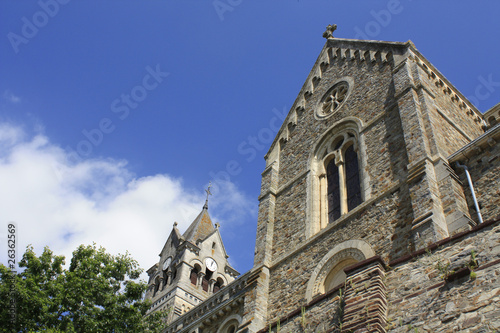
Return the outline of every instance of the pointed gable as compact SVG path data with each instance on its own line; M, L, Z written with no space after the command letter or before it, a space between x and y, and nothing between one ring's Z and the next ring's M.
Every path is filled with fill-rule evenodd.
M210 217L208 213L208 210L205 206L202 211L195 219L189 227L185 232L183 238L187 241L194 243L199 239L203 240L211 234L215 229L213 225Z
M266 155L268 165L273 162L279 142L287 142L290 138L290 132L301 120L305 113L310 112L314 109L308 103L320 86L323 76L333 64L346 62L359 65L368 64L382 66L389 64L396 66L406 59L409 54L425 71L445 93L451 101L457 104L474 118L476 122L480 122L482 118L481 112L455 87L421 54L410 40L406 42L394 42L375 40L362 40L339 38L328 38L282 125L279 130Z
M179 245L181 241L181 237L182 237L177 227L177 222L175 222L173 226L172 230L164 245L162 250L159 255L161 257L166 253L169 248L173 246L173 247L177 248Z

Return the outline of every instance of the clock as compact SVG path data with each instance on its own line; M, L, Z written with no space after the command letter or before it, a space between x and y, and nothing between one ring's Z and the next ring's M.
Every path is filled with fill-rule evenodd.
M173 258L169 257L164 261L163 266L163 270L169 269L167 268L169 267L172 260L172 259Z
M215 272L217 269L217 263L211 258L207 258L205 261L205 262L207 269L213 272Z

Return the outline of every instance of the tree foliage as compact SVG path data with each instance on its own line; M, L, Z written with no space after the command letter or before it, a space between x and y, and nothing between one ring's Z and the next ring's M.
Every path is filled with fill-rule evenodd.
M37 257L32 246L28 247L19 264L20 272L14 273L0 263L0 328L6 332L135 332L160 332L165 326L166 312L157 312L147 317L143 317L150 306L150 301L143 301L142 297L147 285L142 281L137 281L142 270L129 254L115 256L105 252L103 248L96 248L95 244L91 246L80 246L74 252L68 269L64 269L65 260L64 256L57 256L46 246L41 256Z

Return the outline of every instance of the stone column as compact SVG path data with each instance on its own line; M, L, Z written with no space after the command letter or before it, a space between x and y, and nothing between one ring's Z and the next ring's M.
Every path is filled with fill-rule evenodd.
M340 210L341 216L347 214L348 212L347 192L346 181L346 173L345 168L344 159L340 151L338 151L337 155L336 153L335 163L338 169L339 177L340 204Z
M158 289L159 291L163 290L164 286L165 288L166 283L164 284L165 281L164 280L163 273L161 277L160 276L159 285L159 289Z
M208 291L211 293L213 293L213 288L216 282L216 280L212 279L209 280L209 284Z
M172 280L172 272L170 269L167 273L167 281L165 283L166 286L170 281L171 284Z
M202 284L203 278L205 275L205 273L201 272L199 272L198 275L197 283L196 287L199 288L201 286L202 288Z
M326 173L324 173L319 176L320 196L318 204L319 204L320 218L320 229L321 229L325 228L328 224L328 187ZM316 232L318 231L320 230L316 230Z
M383 261L380 256L374 256L344 269L346 276L346 280L344 296L344 310L342 318L342 332L386 332L387 310L387 304L386 287L384 282L385 272Z

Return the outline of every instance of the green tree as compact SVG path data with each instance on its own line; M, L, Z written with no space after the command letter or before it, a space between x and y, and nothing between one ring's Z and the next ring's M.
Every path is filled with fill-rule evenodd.
M63 256L55 256L47 246L41 256L37 257L32 246L28 247L19 264L22 271L14 273L0 263L0 327L6 332L134 332L160 332L165 326L166 311L156 312L148 317L143 317L152 303L142 300L142 296L147 287L146 283L137 280L142 271L135 260L128 254L115 256L105 252L104 248L96 248L95 244L91 246L80 246L74 252L68 269L62 268L65 262Z

